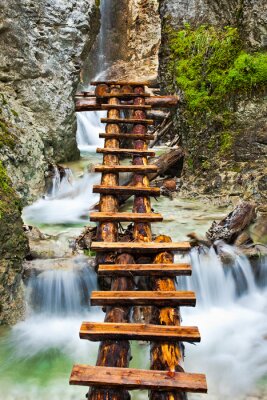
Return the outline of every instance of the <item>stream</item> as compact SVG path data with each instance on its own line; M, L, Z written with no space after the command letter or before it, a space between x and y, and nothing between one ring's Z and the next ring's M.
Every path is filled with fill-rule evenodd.
M34 259L27 262L28 268L40 271L25 279L26 318L11 328L0 327L0 400L58 400L85 399L87 388L69 386L68 382L73 363L96 365L98 344L79 339L79 328L82 321L103 321L104 315L101 309L88 307L90 291L97 288L97 280L89 259L84 254L72 255L73 241L88 224L95 225L88 221L89 208L98 201L98 195L92 195L92 185L99 181L99 175L90 173L91 167L103 159L94 149L102 143L97 134L104 130L99 121L101 113L84 113L77 114L78 127L77 142L82 155L80 161L64 164L68 172L60 182L59 173L55 173L51 191L23 210L23 216L25 223L39 228L47 237L33 242ZM207 373L209 395L189 395L189 398L218 399L246 398L255 399L267 397L267 259L258 260L259 275L256 281L249 261L233 247L218 243L231 260L225 269L214 249L192 250L190 255L193 271L192 277L179 279L177 287L195 290L197 295L197 307L192 309L182 308L183 325L199 326L202 338L201 343L195 345L185 344L185 371ZM194 231L203 236L213 221L222 219L229 211L226 207L199 200L176 198L172 200L163 197L158 201L153 201L154 210L163 214L164 222L153 224L153 232L168 234L175 240L187 240L186 234ZM111 18L105 18L90 62L101 70L92 70L88 79L103 76L103 65L106 69L112 61L105 57L106 51L104 45ZM136 368L149 368L149 344L132 342L132 360L130 366ZM110 3L103 0L101 4L101 15L110 16ZM132 392L132 400L147 399L147 392ZM131 209L130 201L124 206L124 210Z
M87 171L91 165L102 160L91 150L82 152L83 157L79 162L66 164L68 172L60 183L54 178L53 187L50 193L24 209L23 216L26 223L39 227L44 234L51 235L45 240L40 240L35 245L40 256L30 262L34 268L41 268L41 272L24 281L27 304L27 317L13 328L0 328L0 384L1 388L0 399L63 399L85 398L86 388L68 386L68 380L73 363L95 364L98 344L78 339L79 326L83 320L102 321L105 316L100 309L88 307L90 290L97 288L96 276L86 255L72 255L72 242L88 223L88 210L99 198L91 193L92 185L100 177ZM223 243L219 244L232 260L226 272L214 249L192 250L190 256L193 269L193 277L179 278L178 287L195 290L197 294L197 308L182 308L183 325L198 325L203 339L197 346L186 344L185 369L189 372L202 372L207 374L209 389L208 399L236 398L257 392L262 386L265 391L265 377L267 373L267 275L266 260L260 260L261 275L260 282L256 282L249 261L233 247ZM176 198L172 200L163 197L158 201L153 201L154 210L163 214L165 222L153 224L153 233L167 233L175 240L185 240L188 233L195 231L200 235L204 234L214 219L220 220L229 210L224 207L194 200ZM132 342L133 359L130 367L149 368L149 345ZM146 392L132 392L133 399L146 399ZM125 210L130 210L131 203L125 204ZM91 146L97 146L91 138ZM201 395L190 395L192 399Z

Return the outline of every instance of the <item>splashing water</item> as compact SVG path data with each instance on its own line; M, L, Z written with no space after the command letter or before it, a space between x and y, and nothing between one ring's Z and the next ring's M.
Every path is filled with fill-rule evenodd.
M188 290L195 290L197 297L197 309L183 309L183 325L197 325L200 329L202 340L198 346L186 345L185 369L189 371L206 373L209 387L209 398L224 399L241 398L255 388L257 381L267 375L267 345L266 341L267 327L266 313L267 309L267 289L256 285L249 261L233 247L219 242L220 251L232 258L232 263L228 261L227 266L223 266L214 249L205 249L200 252L194 249L191 253L191 260L193 268L193 273L192 277L181 279L179 287L184 287ZM266 260L262 258L260 269L265 277L267 269ZM190 398L198 398L194 394Z
M88 220L88 212L90 207L96 202L99 196L92 193L92 186L99 181L99 174L93 174L85 173L83 177L70 182L67 177L63 178L53 197L41 198L29 206L24 208L23 213L23 219L28 223L37 225L41 223L44 224L67 224L84 223L85 220Z
M76 136L78 147L81 152L85 152L94 151L98 145L102 147L104 140L99 138L99 133L103 132L105 131L104 126L100 121L101 118L105 116L106 113L102 111L97 111L95 112L83 112L77 113L77 136Z

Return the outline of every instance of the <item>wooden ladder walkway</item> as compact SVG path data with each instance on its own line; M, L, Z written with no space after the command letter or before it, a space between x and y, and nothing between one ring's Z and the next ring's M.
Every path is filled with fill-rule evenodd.
M106 82L94 82L97 108L107 110L107 117L101 120L107 124L105 133L100 133L100 137L105 139L105 147L96 150L103 155L103 164L95 166L95 172L102 172L100 185L93 186L93 192L100 194L99 212L91 212L90 219L98 223L97 239L90 247L97 252L98 276L111 278L110 291L94 291L91 295L91 306L103 306L106 313L104 322L83 322L80 331L80 338L88 340L101 342L96 366L74 365L69 384L91 387L87 397L91 400L129 400L128 390L139 389L149 389L151 400L181 400L186 398L186 392L207 393L206 377L202 374L185 373L183 369L183 342L200 342L200 334L196 326L181 326L179 306L195 306L196 298L193 292L176 290L175 277L185 275L191 275L191 266L187 263L174 264L174 252L187 252L191 249L188 242L172 242L168 236L158 236L153 242L152 237L151 223L163 220L162 214L152 212L150 198L161 195L159 188L150 186L147 173L157 171L157 166L148 164L148 156L154 156L154 151L148 149L148 141L153 138L153 133L148 133L148 126L155 122L146 118L146 111L151 109L158 101L149 102L150 94L145 92L145 86L149 86L149 82L135 82L110 81ZM129 368L130 340L141 340L150 342L150 370ZM133 242L118 242L119 222L133 222ZM124 195L134 196L132 213L119 211L119 198ZM130 186L121 186L119 177L121 172L130 172L134 175ZM132 314L137 313L149 320L144 323L133 323ZM120 156L131 156L132 165L120 165ZM168 101L161 97L159 101L163 107L168 107ZM121 131L123 123L130 127L127 133ZM127 139L130 148L119 147Z

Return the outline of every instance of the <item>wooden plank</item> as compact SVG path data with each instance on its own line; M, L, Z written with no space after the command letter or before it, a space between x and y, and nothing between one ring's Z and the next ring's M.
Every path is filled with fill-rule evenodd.
M130 172L135 173L133 172L144 173L155 172L158 170L158 166L154 165L116 165L112 166L102 165L97 165L94 167L94 171L97 172L107 173L111 172L115 173L120 172Z
M145 98L150 97L150 94L148 93L136 94L138 93L124 93L116 94L106 93L98 97L96 94L97 99L103 99L116 98L122 100L132 99L137 98Z
M124 186L110 186L98 185L94 185L93 188L93 193L96 193L112 195L126 195L147 196L151 196L156 197L160 196L160 188L148 187Z
M157 213L136 213L124 212L126 213L118 212L94 212L90 214L90 220L93 221L99 221L101 222L106 221L127 222L127 221L132 222L160 222L163 220L163 216L161 214Z
M153 157L155 156L155 152L151 150L127 149L115 148L108 147L104 148L97 148L96 151L97 153L104 154L113 154L132 155L149 156Z
M70 385L91 386L114 387L122 387L129 390L142 389L170 390L173 391L182 390L188 392L203 393L207 393L207 385L205 375L180 372L160 371L154 371L124 368L98 367L83 365L74 365L70 379Z
M165 242L161 243L153 242L144 242L140 243L136 242L92 242L91 249L95 251L105 251L128 252L134 252L139 253L148 252L155 253L165 251L190 251L191 247L189 242Z
M161 342L171 341L200 342L200 334L197 327L177 326L170 326L134 323L110 323L106 322L102 323L94 322L83 322L80 331L80 338L92 341L111 340L134 340L157 341L163 341Z
M152 140L154 139L154 135L152 134L143 134L125 133L110 133L108 134L104 133L100 133L99 136L101 138L106 138L104 139L110 138L121 139L134 139L139 140L137 139L144 140Z
M124 104L114 105L106 104L102 104L101 107L104 110L116 109L119 110L148 110L152 109L152 106L150 105L138 105Z
M92 291L90 301L92 306L130 305L134 306L141 305L151 305L161 307L167 307L190 306L194 307L196 303L195 293L190 291Z
M110 264L104 265L100 264L98 267L98 275L103 276L151 276L149 275L158 276L183 276L190 276L192 273L192 269L190 264L183 263L179 264L129 264L125 265L117 264Z
M153 83L151 82L153 81L136 81L118 80L104 80L100 81L92 81L91 84L92 86L96 86L101 84L112 85L127 86L125 85L134 86L148 86Z
M150 125L154 125L155 121L152 119L146 119L128 118L101 118L101 123L118 124L135 124Z

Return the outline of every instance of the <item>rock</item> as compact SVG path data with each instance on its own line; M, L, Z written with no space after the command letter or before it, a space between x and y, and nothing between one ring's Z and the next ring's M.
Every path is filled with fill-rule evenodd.
M1 11L2 28L0 32L0 64L1 120L14 137L14 142L12 146L6 144L0 147L0 154L15 187L25 202L31 201L42 193L45 187L44 176L49 162L54 164L62 160L66 161L79 158L79 154L76 143L76 121L74 109L73 95L77 86L81 64L93 43L99 28L99 12L94 0L85 0L81 2L74 0L65 0L57 1L41 0L37 2L12 0L2 4Z
M176 183L175 179L167 179L163 181L163 187L172 192L176 191Z

